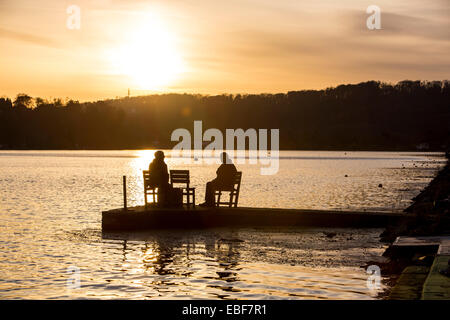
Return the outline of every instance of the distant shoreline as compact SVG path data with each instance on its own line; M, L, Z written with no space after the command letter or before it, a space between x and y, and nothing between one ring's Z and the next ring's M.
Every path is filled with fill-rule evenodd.
M436 153L446 153L446 148L438 149L428 149L424 150L422 149L400 148L379 148L345 148L347 149L339 148L319 148L297 149L288 149L280 148L279 152L280 151L327 151L340 152L338 151L347 152L413 152ZM155 147L129 148L84 148L74 149L70 148L50 149L40 149L0 148L0 151L130 151L153 150L171 150L174 146L166 147L159 146Z
M371 81L319 90L293 91L281 94L235 95L204 96L191 94L174 94L152 95L83 103L77 101L56 99L51 101L21 93L14 99L0 97L0 149L107 150L170 148L178 144L180 137L174 143L172 136L179 128L204 142L211 141L212 137L203 141L203 133L210 129L223 134L228 130L242 129L247 141L245 149L251 144L250 137L258 136L259 130L270 130L271 136L267 135L267 147L272 147L272 130L277 130L276 149L284 150L377 151L445 151L450 145L450 129L448 125L449 111L450 81L410 81L406 80L393 84ZM197 121L201 121L200 131L196 126ZM214 142L221 140L214 135ZM235 131L232 135L237 139Z

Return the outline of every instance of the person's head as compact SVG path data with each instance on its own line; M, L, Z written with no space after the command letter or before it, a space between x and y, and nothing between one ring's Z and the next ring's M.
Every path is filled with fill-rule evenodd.
M165 156L163 152L164 151L156 151L154 155L155 159L155 160L160 161L164 161Z
M228 164L232 163L231 160L226 152L222 152L221 155L221 160L223 164Z

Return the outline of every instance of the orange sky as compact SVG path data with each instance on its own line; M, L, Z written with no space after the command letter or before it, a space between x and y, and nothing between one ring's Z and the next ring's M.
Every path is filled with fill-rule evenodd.
M0 95L13 96L22 91L36 97L69 97L83 101L125 96L129 87L133 96L154 92L229 93L285 92L290 90L317 89L340 84L374 80L394 82L405 79L441 80L450 78L450 0L420 1L416 0L378 1L346 0L337 1L263 0L218 1L214 0L91 0L0 0ZM376 3L381 9L381 30L368 30L366 26L366 7ZM69 15L65 11L72 4L81 8L80 30L69 30L66 25Z

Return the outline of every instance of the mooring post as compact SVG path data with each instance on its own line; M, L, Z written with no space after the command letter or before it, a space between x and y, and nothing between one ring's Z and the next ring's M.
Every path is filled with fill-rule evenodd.
M127 210L127 198L126 181L126 176L123 176L123 189L124 205L124 210Z

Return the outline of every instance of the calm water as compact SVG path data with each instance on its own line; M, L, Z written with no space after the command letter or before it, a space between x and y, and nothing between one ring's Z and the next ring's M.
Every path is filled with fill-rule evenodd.
M353 230L349 229L226 229L120 234L101 234L101 211L122 206L122 175L128 175L129 205L139 205L143 203L141 170L146 169L154 151L0 151L0 298L13 298L190 298L263 299L271 298L366 299L377 298L383 290L371 291L366 286L367 275L361 265L378 259L385 248L378 240L380 229ZM239 164L238 169L244 171L239 205L265 207L357 209L362 210L401 210L432 178L444 163L443 155L433 153L356 152L281 152L280 169L276 176L260 176L259 165ZM215 166L202 165L199 161L189 165L183 164L181 159L167 158L169 168L190 168L193 184L197 189L197 203L203 199L203 185L215 176ZM67 289L69 266L80 268L81 288ZM327 238L325 232L337 232L337 237Z

